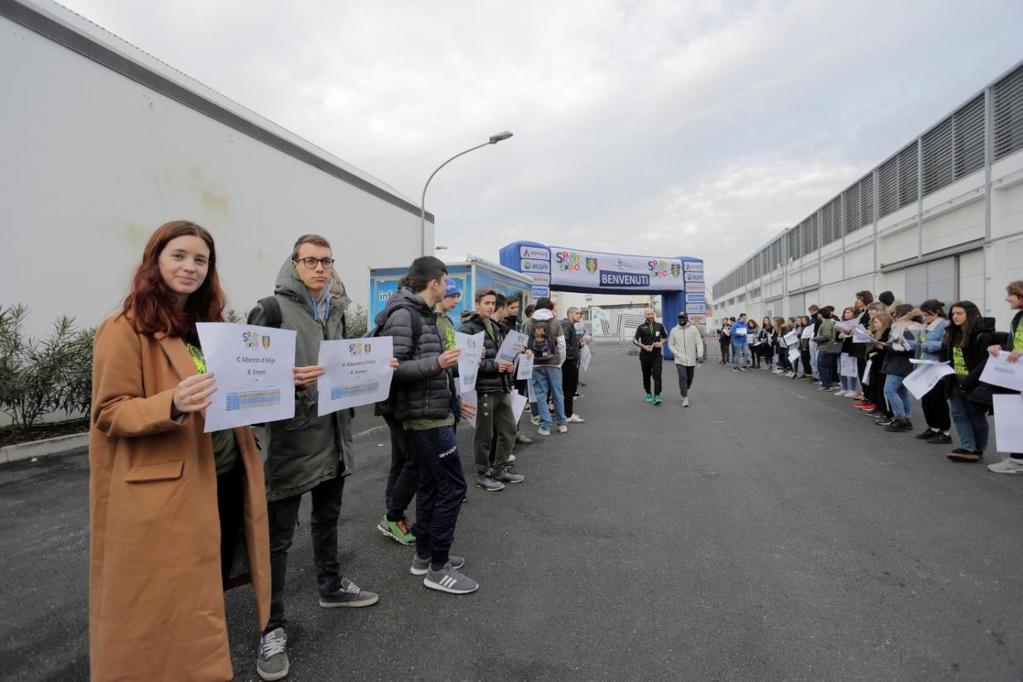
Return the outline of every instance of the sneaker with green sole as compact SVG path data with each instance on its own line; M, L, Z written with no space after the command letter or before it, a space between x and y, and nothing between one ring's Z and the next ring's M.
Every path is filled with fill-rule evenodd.
M415 538L412 532L412 523L407 519L401 519L397 521L390 521L385 514L379 522L377 527L378 531L386 537L388 537L403 545L410 545L414 543Z
M653 395L649 393L645 395L645 402L649 403L653 403L654 401L654 397Z

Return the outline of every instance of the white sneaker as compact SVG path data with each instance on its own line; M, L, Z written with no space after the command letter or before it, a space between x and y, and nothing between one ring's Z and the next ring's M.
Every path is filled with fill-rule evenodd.
M540 424L540 420L539 416L535 415L530 417L530 421L532 425L537 426Z
M1005 474L1023 474L1023 459L1006 458L1000 462L992 464L987 467L991 472Z
M560 424L562 425L558 425L557 429L559 433L565 433L569 430L566 424Z
M574 413L567 420L568 423L585 423L585 419Z
M507 461L510 463L516 461L516 456L513 454L509 454Z
M550 428L542 426L538 428L538 435L543 436L549 436L551 433Z
M834 393L835 396L842 397L846 397L847 395L846 391L844 390L839 390Z
M682 399L682 407L689 407L690 403L688 397L686 397Z

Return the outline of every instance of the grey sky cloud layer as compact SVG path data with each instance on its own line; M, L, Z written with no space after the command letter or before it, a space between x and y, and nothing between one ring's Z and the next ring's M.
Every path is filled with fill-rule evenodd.
M362 3L302 2L65 0L67 6L133 44L389 184L416 202L431 170L449 156L508 128L516 137L457 160L435 177L425 203L437 217L437 244L495 259L498 247L517 238L622 253L703 256L711 283L785 227L792 226L1021 59L1023 4L1011 1L943 2L734 2L709 0L622 2L410 2Z

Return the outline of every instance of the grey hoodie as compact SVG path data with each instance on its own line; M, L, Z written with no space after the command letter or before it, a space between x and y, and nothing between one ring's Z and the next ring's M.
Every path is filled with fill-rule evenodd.
M304 493L323 481L351 473L353 465L353 441L350 410L344 410L317 417L318 392L315 384L295 391L295 418L268 423L265 464L267 497L271 502ZM279 271L275 287L275 295L281 307L282 328L297 331L296 348L296 367L317 365L321 340L343 339L344 314L349 302L339 277L332 272L329 312L326 320L313 320L312 299L297 273L289 255ZM258 304L248 315L248 324L265 324L266 317L262 306Z

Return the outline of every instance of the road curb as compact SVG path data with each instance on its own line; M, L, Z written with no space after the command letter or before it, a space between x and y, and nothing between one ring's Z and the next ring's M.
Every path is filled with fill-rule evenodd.
M88 433L79 433L30 442L0 447L0 465L21 460L51 455L67 454L88 446Z

